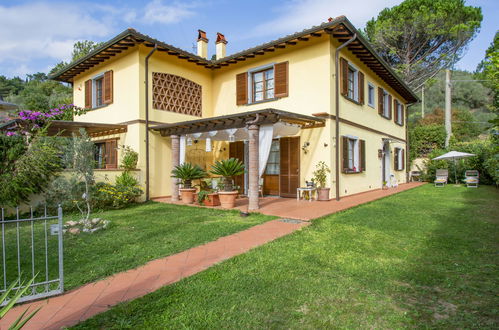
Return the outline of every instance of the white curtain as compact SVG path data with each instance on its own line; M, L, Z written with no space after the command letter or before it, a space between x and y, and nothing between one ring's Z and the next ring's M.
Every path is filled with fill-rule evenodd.
M179 150L180 156L180 164L182 164L185 162L186 146L186 137L185 135L181 135L180 138L180 146Z
M260 126L259 133L259 178L262 176L265 170L269 155L272 143L273 135L273 124L269 125L264 125Z

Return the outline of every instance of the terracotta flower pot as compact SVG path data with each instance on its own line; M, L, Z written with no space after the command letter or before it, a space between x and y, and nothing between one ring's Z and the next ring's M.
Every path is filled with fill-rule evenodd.
M235 201L238 195L238 191L234 191L226 192L222 191L218 193L221 205L224 208L230 209L235 207Z
M192 204L194 201L194 195L196 191L196 189L194 188L182 188L181 190L180 188L180 193L182 201L185 204Z
M212 193L214 194L208 194L203 201L203 204L206 206L219 206L220 204L220 199L218 194L216 193Z
M330 188L319 188L318 191L318 200L321 201L328 201L330 200L329 196L330 190Z

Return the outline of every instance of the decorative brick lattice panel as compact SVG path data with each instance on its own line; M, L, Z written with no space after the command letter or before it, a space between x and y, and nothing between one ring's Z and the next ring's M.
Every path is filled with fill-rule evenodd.
M170 74L164 73L153 72L153 107L156 109L174 112L189 115L202 117L202 86L192 81L182 77Z

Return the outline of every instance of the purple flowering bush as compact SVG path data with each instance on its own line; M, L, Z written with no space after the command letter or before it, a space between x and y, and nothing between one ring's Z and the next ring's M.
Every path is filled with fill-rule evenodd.
M43 128L46 127L47 123L52 120L73 120L73 116L83 114L87 111L82 108L78 107L73 104L63 104L58 106L60 107L53 108L46 112L27 110L20 111L18 114L19 119L22 121L19 126L14 130L10 130L6 132L6 136L13 136L19 134L26 135L30 135Z

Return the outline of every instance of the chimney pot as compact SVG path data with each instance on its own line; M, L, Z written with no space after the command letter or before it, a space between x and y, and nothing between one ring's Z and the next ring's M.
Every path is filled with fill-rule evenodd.
M197 55L200 57L208 59L208 40L206 36L206 32L202 30L198 29L197 49Z
M216 46L216 60L226 57L226 44L228 43L224 35L218 32L217 31Z

